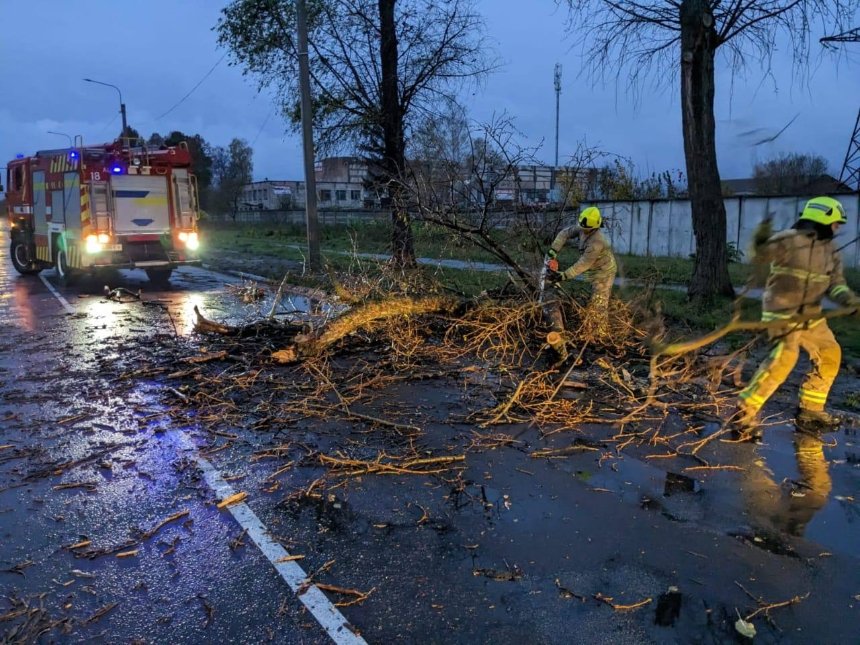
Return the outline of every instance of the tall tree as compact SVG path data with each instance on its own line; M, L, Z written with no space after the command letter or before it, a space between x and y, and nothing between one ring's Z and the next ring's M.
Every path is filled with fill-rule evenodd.
M726 216L716 156L714 107L716 53L724 51L732 72L742 69L751 57L767 72L778 39L784 39L790 44L796 64L808 61L811 30L816 19L829 34L836 31L856 14L860 0L662 0L651 2L632 0L556 0L569 6L570 29L587 33L587 57L593 69L599 72L613 70L620 75L626 70L630 81L635 82L650 72L665 78L668 70L679 69L684 147L696 247L696 261L688 292L691 297L706 298L718 294L733 295L728 271Z
M253 171L253 151L246 141L234 138L226 148L216 148L213 157L213 176L217 206L223 211L229 212L234 220L239 207L239 200L244 186L252 181Z
M162 145L175 146L184 141L188 146L192 159L192 170L197 178L200 191L204 192L212 184L213 172L213 163L212 146L199 134L190 135L179 131L173 131L162 138L154 133L150 137L150 141L155 142L160 139Z
M392 252L395 263L406 266L415 262L405 186L406 181L405 155L407 136L411 123L433 109L440 99L457 91L459 82L486 71L481 38L482 21L473 8L473 0L317 0L309 3L309 53L314 104L314 123L317 142L322 149L361 148L380 171L377 181L386 187L392 214ZM259 79L261 86L274 86L278 91L286 114L296 128L299 122L298 61L295 34L295 3L289 0L234 0L223 11L217 27L220 43L230 49L236 62Z

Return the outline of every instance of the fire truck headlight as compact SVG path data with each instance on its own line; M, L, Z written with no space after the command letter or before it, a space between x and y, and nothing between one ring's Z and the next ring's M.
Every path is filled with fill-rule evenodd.
M102 245L96 235L88 235L86 239L85 248L87 253L93 254L98 253L102 251Z
M199 240L197 232L189 232L185 244L187 249L193 251L197 250L199 247Z
M188 238L188 233L185 231L180 231L178 235L178 239L183 242L187 242Z
M110 236L106 233L99 233L97 239L99 244L103 244L101 245L108 244L110 241Z

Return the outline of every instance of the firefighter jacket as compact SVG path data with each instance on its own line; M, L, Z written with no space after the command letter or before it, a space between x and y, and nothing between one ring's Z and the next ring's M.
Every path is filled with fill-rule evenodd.
M572 236L578 236L578 247L580 254L578 261L563 273L565 279L572 279L579 275L583 275L586 280L595 285L607 283L610 289L617 270L617 266L611 246L600 230L588 230L574 225L560 231L550 246L557 254Z
M754 243L755 260L762 263L769 262L770 268L762 301L763 320L772 320L803 313L816 313L821 311L821 302L825 296L844 306L860 305L860 299L847 285L844 277L842 262L832 239L818 239L814 230L789 229L769 236L769 222L763 222L756 233Z

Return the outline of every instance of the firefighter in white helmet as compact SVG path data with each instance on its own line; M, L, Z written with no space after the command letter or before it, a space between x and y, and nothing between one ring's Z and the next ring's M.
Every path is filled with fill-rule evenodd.
M593 206L584 209L579 216L577 224L566 228L559 232L553 241L547 254L549 265L547 272L547 282L554 285L566 280L571 280L581 275L590 283L592 291L588 309L588 320L590 327L599 337L609 335L608 310L609 298L617 270L617 264L610 244L600 230L603 220L599 209ZM576 239L580 256L577 262L563 272L558 272L557 255L571 237ZM563 316L560 304L556 298L551 298L545 310L553 332L560 332L564 330Z

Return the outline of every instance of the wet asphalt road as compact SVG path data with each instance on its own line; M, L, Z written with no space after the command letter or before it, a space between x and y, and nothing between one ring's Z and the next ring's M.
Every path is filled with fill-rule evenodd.
M66 288L58 286L51 270L43 275L76 312L71 315L37 276L19 277L4 252L0 266L0 318L4 329L0 345L0 425L0 570L0 596L8 601L0 610L0 637L30 641L44 629L43 641L158 642L327 642L326 636L247 536L232 544L242 530L232 517L211 505L214 498L188 454L195 452L192 429L174 426L164 414L162 386L150 381L118 378L161 344L189 333L195 303L221 313L226 285L240 281L199 269L180 269L166 292L153 289L142 271L115 272ZM104 283L144 292L144 298L161 306L114 303L102 297ZM187 514L163 527L149 539L139 539L139 532L151 530L166 518L186 510ZM124 545L119 554L95 555ZM27 609L28 621L15 615Z
M843 431L826 447L798 442L789 425L772 428L765 446L729 445L719 461L743 466L744 472L709 473L691 490L667 486L664 467L633 454L607 455L584 451L559 460L530 458L530 449L565 447L571 439L563 433L544 437L525 427L511 447L469 453L459 487L441 477L369 477L349 479L317 500L295 499L284 493L305 487L322 473L307 467L275 475L281 463L251 457L285 441L331 451L343 445L385 449L390 438L359 423L307 420L284 433L232 428L236 440L201 434L193 423L179 423L168 414L171 383L140 371L153 355L177 344L207 343L189 336L194 304L217 319L238 322L267 310L266 303L244 306L227 287L240 281L203 269L181 269L167 291L152 290L142 272L121 272L66 289L55 284L50 270L44 275L75 312L70 314L39 278L17 276L3 248L0 260L0 382L0 639L52 642L327 642L329 638L230 514L215 507L216 497L193 458L202 454L235 489L249 492L248 503L276 541L298 556L305 571L323 570L318 581L373 592L365 602L342 612L369 642L602 643L733 642L736 611L746 614L758 607L749 594L772 603L811 593L802 603L773 611L774 625L757 618L758 642L855 643L860 632L860 458L855 431ZM429 451L467 440L474 428L450 420L468 404L462 384L419 381L386 393L385 405L409 408L425 432L423 447ZM109 302L101 295L104 283L142 291L150 304ZM651 599L639 609L615 610L607 603L636 604Z

